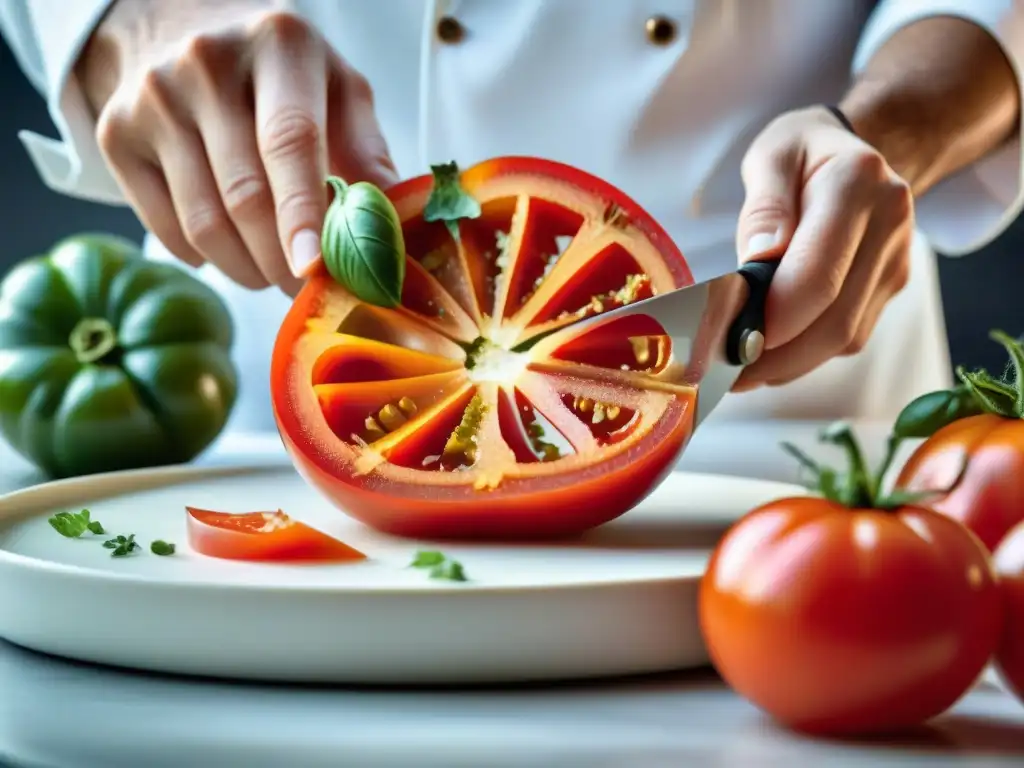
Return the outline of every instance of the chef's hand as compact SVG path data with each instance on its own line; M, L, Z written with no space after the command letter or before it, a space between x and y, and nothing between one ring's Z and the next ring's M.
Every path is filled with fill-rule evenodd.
M743 372L733 390L743 391L762 385L777 386L797 379L835 356L855 354L864 348L886 303L906 285L909 275L909 256L914 220L912 195L907 184L893 172L881 155L842 126L831 113L820 107L786 113L774 121L752 142L741 167L747 197L740 215L737 242L741 262L783 256L768 295L765 354Z
M211 262L236 283L255 290L275 284L291 294L298 290L302 277L319 257L319 234L327 202L326 174L388 186L397 177L374 113L371 89L366 79L335 54L319 33L298 16L278 10L272 0L118 0L87 46L75 70L98 116L97 140L110 168L141 221L173 254L194 267Z

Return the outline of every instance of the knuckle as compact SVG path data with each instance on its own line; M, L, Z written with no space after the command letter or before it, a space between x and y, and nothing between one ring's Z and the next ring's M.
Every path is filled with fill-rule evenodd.
M769 141L770 137L766 135L762 141L757 141L746 154L741 162L741 177L745 184L750 184L758 179L764 173L765 169L775 173L786 174L793 171L799 166L801 159L801 149L791 142L778 143L774 141Z
M246 218L269 208L271 200L271 193L267 182L261 175L253 172L236 175L227 181L222 191L222 197L228 213L233 216Z
M792 214L792 203L780 196L772 195L762 195L748 200L743 207L742 218L745 228L756 227L763 224L777 224L780 220L785 222Z
M884 197L884 203L889 214L899 221L913 219L914 205L913 195L909 185L901 178L893 176L887 181Z
M165 105L171 103L173 90L171 79L163 68L151 68L141 75L139 87L139 101L159 105Z
M273 159L288 158L304 154L311 154L318 149L321 139L320 129L312 115L300 109L287 109L278 112L269 118L265 125L260 138L261 151L265 157Z
M848 350L856 348L858 351L863 348L863 344L866 340L862 339L862 335L860 332L860 318L857 313L847 313L836 325L835 332L836 348L842 350Z
M905 249L901 256L895 260L892 266L890 279L889 281L894 294L904 289L910 281L911 273L911 261L908 254Z
M880 183L886 181L890 175L887 163L881 155L873 150L868 150L854 154L850 160L850 165L855 177L861 180L873 183Z
M316 199L310 196L306 190L287 190L278 196L276 207L276 213L279 220L287 222L312 222L317 220L321 207Z
M842 269L837 266L828 268L824 270L820 281L816 287L821 299L821 302L827 306L832 305L839 297L842 291L845 275Z
M182 230L187 241L195 248L200 251L205 251L222 233L227 225L226 216L218 207L208 203L199 203L183 213L181 222Z
M218 59L221 48L217 38L209 35L200 34L192 37L186 41L180 60L188 64L197 65L204 68L215 64Z
M312 41L314 36L309 25L301 15L285 10L274 10L263 15L256 23L256 33L260 36L269 36L292 43L303 43Z
M195 36L187 40L177 62L177 68L191 74L201 82L210 83L217 83L224 78L232 76L236 68L227 59L229 52L228 42L222 36L204 34Z
M97 144L103 154L109 161L122 144L130 131L131 119L127 111L112 100L101 112L98 117L95 132Z
M849 355L854 355L863 351L867 345L868 339L868 335L864 333L855 333L844 349L844 354Z
M352 98L365 101L372 104L374 99L374 92L369 80L360 72L349 67L346 73L346 86Z
M180 102L175 91L175 73L168 65L147 70L141 77L133 109L135 117L144 122L150 122L154 120L171 125L179 125L184 122L180 108Z

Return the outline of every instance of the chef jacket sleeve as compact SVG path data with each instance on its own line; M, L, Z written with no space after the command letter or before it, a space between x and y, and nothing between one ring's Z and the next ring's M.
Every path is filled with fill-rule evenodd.
M0 30L26 76L47 101L49 113L60 136L60 140L21 130L19 137L45 184L56 192L105 203L123 203L123 197L98 148L95 136L95 117L74 75L73 68L81 49L113 0L0 0Z
M1016 218L1024 205L1024 163L1022 159L1022 136L1019 132L1004 144L968 167L942 181L916 201L917 225L936 250L947 255L961 255L978 250L1002 233ZM1016 75L1018 90L1024 81L1024 7L1017 0L881 0L870 18L861 38L853 63L854 75L859 74L882 45L900 29L924 18L939 16L954 16L973 22L989 32L1001 46Z

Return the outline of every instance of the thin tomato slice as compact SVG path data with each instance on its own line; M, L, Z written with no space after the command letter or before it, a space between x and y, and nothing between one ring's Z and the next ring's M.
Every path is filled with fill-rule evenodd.
M503 158L476 165L461 174L462 188L482 205L480 218L459 220L457 238L440 222L426 222L422 214L434 181L429 177L414 178L387 191L402 221L409 262L402 307L387 310L362 304L320 269L298 296L277 337L272 374L273 405L283 440L299 470L344 511L385 532L418 537L545 537L575 534L618 516L642 499L667 474L691 434L696 391L685 383L665 330L647 316L580 330L571 323L693 282L686 261L659 226L627 196L601 181L565 165L527 158Z
M280 510L272 512L227 513L187 507L187 534L190 547L200 554L222 559L256 561L317 561L344 562L364 560L366 555L342 542L293 519Z

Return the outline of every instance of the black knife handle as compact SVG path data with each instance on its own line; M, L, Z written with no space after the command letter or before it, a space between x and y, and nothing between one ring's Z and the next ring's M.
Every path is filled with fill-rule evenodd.
M749 295L743 307L728 331L726 339L726 354L728 362L732 365L748 365L760 357L764 347L765 315L766 301L771 282L779 264L779 259L748 262L738 270L749 286Z

